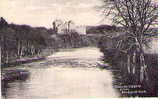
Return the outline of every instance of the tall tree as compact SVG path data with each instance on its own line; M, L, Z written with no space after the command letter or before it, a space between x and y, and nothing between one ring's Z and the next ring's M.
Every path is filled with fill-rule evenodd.
M143 46L147 45L147 40L148 36L150 36L149 28L153 25L158 18L158 6L157 4L152 2L152 0L103 0L103 4L104 4L103 8L105 9L104 12L107 15L111 17L112 17L113 22L116 24L122 25L126 31L125 34L124 38L120 40L117 47L119 50L127 54L127 69L128 73L132 73L135 74L136 68L139 69L139 79L142 83L142 81L148 79L147 74L147 66L145 59Z
M67 30L68 34L70 31L71 25L74 25L74 22L72 20L68 20L70 21L67 21Z
M59 19L57 19L53 21L52 26L53 24L53 29L55 32L56 33L60 32L58 31L60 26L63 24L63 21Z

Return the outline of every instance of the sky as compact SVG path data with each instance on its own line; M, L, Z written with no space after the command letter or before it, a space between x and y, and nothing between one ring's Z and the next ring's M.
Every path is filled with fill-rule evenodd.
M52 27L52 24L53 20L57 19L61 19L66 21L71 20L77 25L90 25L107 24L111 24L111 21L107 18L103 17L102 12L95 8L100 5L101 5L101 0L0 0L0 16L5 18L9 23L23 24L27 24L33 26L39 26ZM158 2L158 0L152 0L157 2ZM104 21L101 20L105 19L104 20Z
M74 21L75 24L80 25L94 25L101 24L101 21L103 17L101 14L101 11L98 11L95 7L101 4L100 0L0 0L0 16L4 17L7 21L11 23L22 24L28 24L34 26L42 26L51 27L52 25L53 20L58 19L66 20L70 20ZM107 24L109 23L108 21Z

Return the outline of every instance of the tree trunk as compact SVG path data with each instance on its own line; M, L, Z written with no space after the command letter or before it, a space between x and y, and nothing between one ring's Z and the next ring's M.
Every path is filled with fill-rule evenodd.
M142 40L140 39L141 40L136 39L136 43L138 44L137 50L138 50L139 57L139 61L138 66L140 66L140 82L144 82L143 81L148 79L147 76L147 66L145 60L145 56L142 44Z

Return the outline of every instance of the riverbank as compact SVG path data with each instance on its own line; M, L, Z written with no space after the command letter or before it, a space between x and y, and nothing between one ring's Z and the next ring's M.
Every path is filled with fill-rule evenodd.
M98 46L103 54L104 54L103 59L104 62L108 63L112 66L111 70L114 78L114 83L113 81L114 88L116 88L120 93L122 97L157 97L158 95L158 84L157 86L158 80L158 72L157 74L158 68L157 69L158 63L158 58L157 49L156 49L158 44L157 41L153 41L149 44L151 44L151 49L148 49L144 52L146 52L145 57L146 64L148 65L146 73L147 73L148 80L143 80L143 82L141 82L137 79L135 79L140 77L140 73L136 73L139 69L137 66L135 70L131 69L127 63L127 61L126 54L123 53L117 50L114 46L116 46L117 42L115 41L119 39L119 38L112 39L106 38L102 38L102 41L100 41L100 45ZM130 71L130 74L126 72Z
M85 47L87 48L82 48L66 50L62 50L61 52L53 53L55 54L49 56L44 60L39 62L35 62L27 64L25 64L25 67L16 67L19 68L24 68L30 72L30 77L25 81L18 81L8 84L9 88L5 88L7 89L5 93L6 98L13 99L32 99L30 98L39 99L53 99L62 99L66 97L71 98L101 98L114 97L118 97L119 95L112 85L112 77L111 72L107 70L103 70L99 69L97 63L100 62L100 58L102 54L99 50L99 49L92 47Z
M38 57L26 58L24 58L18 59L13 62L8 63L4 64L1 64L1 68L3 69L4 68L17 66L28 63L40 61L45 59L45 57L40 57L36 56Z
M41 53L45 52L45 50L50 49L52 52L57 51L60 49L71 48L77 48L91 46L96 46L98 39L98 37L97 36L93 36L83 35L74 31L67 33L66 32L62 34L58 33L52 29L50 27L50 29L43 27L32 27L28 25L24 25L10 24L3 18L1 18L0 23L1 29L0 27L1 41L1 62L4 66L5 63L7 65L16 63L17 60L20 60L26 57L26 58L32 56L32 57L36 56L41 55ZM36 59L31 59L34 60Z

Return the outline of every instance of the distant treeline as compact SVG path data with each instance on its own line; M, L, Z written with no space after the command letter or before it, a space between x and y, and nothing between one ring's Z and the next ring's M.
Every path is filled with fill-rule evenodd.
M114 25L110 26L112 25L101 25L97 26L87 26L86 33L89 34L100 34L107 35L108 34L109 36L109 32L111 35L111 33L118 32L122 32L123 30L123 28L122 27L118 27Z
M50 42L52 42L52 38L51 40L50 35L52 35L54 33L52 29L47 29L43 27L40 27L34 28L27 25L23 25L9 24L4 20L6 19L1 18L0 21L0 28L1 46L1 54L2 64L5 63L12 62L10 61L15 61L15 59L18 59L27 56L31 56L40 54L43 48L50 46L52 46Z
M126 31L123 27L112 25L100 25L96 26L87 26L86 29L86 34L91 34L102 35L106 36L104 35L108 36L110 35L111 36L117 36L125 32ZM147 34L145 35L149 36L149 32L150 32L150 36L158 36L158 35L157 31L158 33L158 28L156 27L151 28L149 29Z
M58 34L52 29L48 29L44 27L32 27L28 25L24 25L8 24L8 22L3 18L1 18L0 21L0 38L1 56L1 63L4 64L11 63L17 60L22 58L27 57L41 56L41 53L43 53L43 51L49 51L53 52L56 51L61 48L74 48L88 46L95 46L97 43L98 38L84 35L81 35L74 31L69 33L62 34ZM45 49L49 49L50 50L45 50Z

